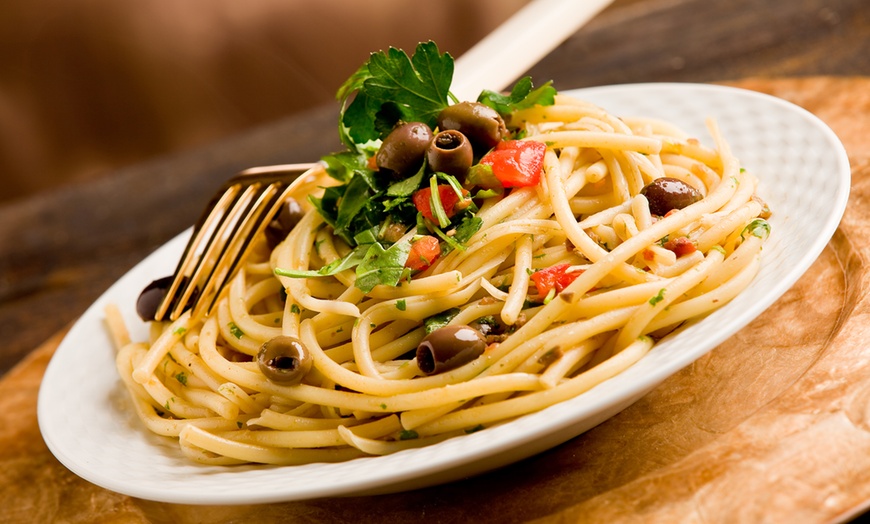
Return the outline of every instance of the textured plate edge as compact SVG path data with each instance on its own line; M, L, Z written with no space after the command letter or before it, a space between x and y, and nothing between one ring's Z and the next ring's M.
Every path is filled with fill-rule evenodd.
M330 496L351 495L368 491L346 486L335 486L331 490L314 489L307 493L297 492L293 494L275 492L258 497L245 496L230 500L224 495L210 499L204 492L192 498L190 494L180 493L168 493L142 488L120 489L115 480L82 468L76 458L68 455L62 445L43 435L44 440L54 455L68 468L81 477L105 488L142 498L167 502L198 504L254 503L284 501ZM704 84L647 83L596 87L565 91L564 93L584 97L618 90L681 89L722 90L730 93L739 92L751 97L764 97L768 102L784 106L793 111L797 110L826 134L830 143L838 145L838 161L850 175L848 156L838 137L822 120L799 106L770 95L735 87ZM838 188L835 212L828 216L824 230L826 234L818 237L812 245L812 257L804 257L802 267L794 267L788 277L777 285L774 292L768 294L769 300L762 310L767 308L782 296L818 258L836 229L844 213L849 194L850 176ZM367 487L375 492L390 492L389 485L400 483L409 478L418 478L423 475L434 475L468 464L470 460L463 457L455 457L451 460L442 462L426 471L416 470L412 474L382 478ZM111 287L89 308L85 315L93 314L92 309L100 309L117 288L123 286L123 277ZM513 441L490 449L486 455L477 455L473 461L479 461L523 444ZM37 412L40 428L51 426L51 421L45 419L43 404L44 390L40 387ZM525 441L534 441L554 432L552 427L535 434L525 433ZM186 234L183 233L160 248L138 265L135 269ZM733 321L742 327L749 323L758 313L754 313L745 320ZM661 378L656 384L671 375L674 371L663 369ZM53 373L54 357L46 371L46 377ZM723 334L713 347L728 338L732 334ZM65 339L69 339L78 325L74 325ZM697 359L701 355L695 355L679 367ZM350 481L349 485L356 485L359 481Z

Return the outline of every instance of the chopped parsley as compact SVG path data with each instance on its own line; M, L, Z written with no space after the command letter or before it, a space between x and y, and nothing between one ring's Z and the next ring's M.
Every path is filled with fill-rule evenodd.
M478 425L471 428L466 429L465 432L467 434L471 434L486 428L482 424L478 424Z
M187 375L183 372L179 372L179 373L175 375L175 379L180 383L183 385L187 385Z
M664 300L665 287L659 290L659 291L656 295L649 299L649 303L653 306L654 306L663 300Z
M235 338L240 339L244 336L244 332L233 322L229 322L228 327L230 332Z
M407 307L406 301L405 299L401 299L396 302L396 308L401 311L405 311Z
M401 430L399 433L399 440L410 440L419 438L419 434L413 430Z
M426 334L432 333L432 332L445 326L460 312L460 308L451 308L439 314L429 317L423 321Z
M747 234L755 236L764 240L770 235L770 224L765 220L760 218L756 218L747 225L741 233L741 239L745 239Z

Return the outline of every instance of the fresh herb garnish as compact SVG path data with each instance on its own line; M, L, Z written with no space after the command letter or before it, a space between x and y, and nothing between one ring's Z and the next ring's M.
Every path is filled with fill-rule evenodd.
M527 76L520 79L514 86L510 94L505 95L485 89L478 98L478 102L482 103L494 109L502 115L507 115L514 111L528 108L538 105L554 105L556 89L551 86L552 82L548 82L537 88L533 88L531 77Z
M479 431L485 429L485 428L482 424L478 424L478 425L471 428L466 429L465 432L467 434L471 434Z
M766 239L770 234L770 224L765 220L760 218L756 218L747 225L741 233L741 239L745 239L747 234L753 235L762 239Z
M437 114L448 105L448 94L454 67L453 58L447 53L440 53L436 44L430 41L418 44L412 58L403 51L394 48L374 53L339 89L337 96L343 108L351 95L355 94L353 101L342 111L340 121L343 129L342 138L345 144L354 151L359 144L383 138L398 121L426 123L431 128L435 127Z
M419 438L419 434L413 430L401 430L399 433L399 440L410 440Z
M323 157L328 174L341 184L324 188L321 196L308 198L324 221L351 249L347 255L317 270L275 269L277 275L298 278L330 276L355 267L356 287L368 293L376 285L395 286L411 276L411 270L404 267L410 250L410 241L396 241L396 231L409 232L416 224L419 235L431 233L440 239L440 252L442 256L454 250L464 250L467 242L482 227L482 220L475 216L477 207L473 199L497 197L506 191L490 169L471 169L468 176L458 177L433 172L424 160L419 170L412 174L376 170L373 161L384 139L398 123L420 122L436 130L439 113L457 100L449 91L454 68L453 58L447 53L441 53L432 41L418 44L412 57L396 48L374 53L338 90L336 97L340 103L339 136L347 150ZM478 100L504 115L539 104L554 104L555 91L549 83L535 89L528 76L517 82L508 96L484 90ZM415 197L423 187L431 191L425 218ZM456 208L439 190L446 181L463 205Z
M233 322L229 322L228 327L230 332L235 338L240 339L244 336L244 332Z
M649 303L653 306L654 306L663 300L664 300L665 287L659 290L659 291L656 295L649 299Z
M356 272L357 277L355 286L365 292L369 292L376 285L381 284L391 286L396 286L406 273L411 271L404 267L411 247L409 240L394 244L385 250L380 243L373 243L366 252L364 259L357 267Z
M447 325L461 310L457 308L452 308L438 314L431 316L424 320L425 333L428 334Z

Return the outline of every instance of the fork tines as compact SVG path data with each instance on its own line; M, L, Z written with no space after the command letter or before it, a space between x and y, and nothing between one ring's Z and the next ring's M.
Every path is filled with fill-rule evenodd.
M317 164L289 164L283 165L258 167L243 171L226 182L215 194L195 225L191 236L173 276L173 280L155 315L155 320L176 320L183 311L190 308L194 317L210 313L226 284L245 260L256 237L261 234L273 218L291 190L291 183Z

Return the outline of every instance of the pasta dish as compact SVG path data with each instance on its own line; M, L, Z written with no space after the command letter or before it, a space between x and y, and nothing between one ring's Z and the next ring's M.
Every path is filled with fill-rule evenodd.
M139 417L150 432L176 438L185 456L209 464L333 462L396 452L483 430L582 394L643 358L662 337L722 306L748 286L759 269L770 211L756 193L757 178L739 164L713 121L707 122L712 146L666 122L618 114L522 79L509 94L485 92L474 103L449 99L451 62L431 43L419 45L412 59L395 50L376 54L338 91L342 106L340 133L347 150L330 156L294 181L292 194L209 315L194 318L189 310L172 322L151 322L151 340L126 342L116 313L107 315L120 343L116 365ZM404 78L394 90L383 78ZM438 95L418 97L427 89Z

